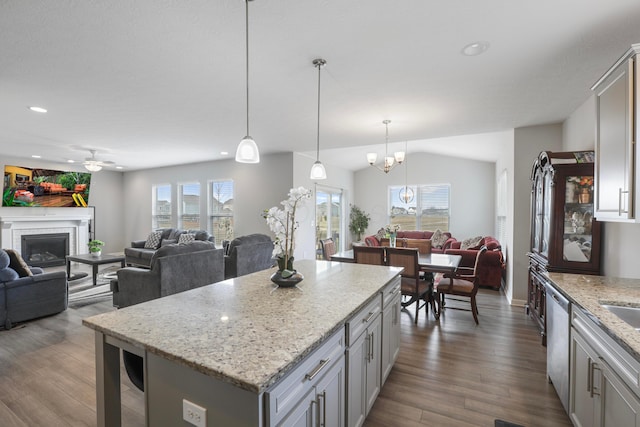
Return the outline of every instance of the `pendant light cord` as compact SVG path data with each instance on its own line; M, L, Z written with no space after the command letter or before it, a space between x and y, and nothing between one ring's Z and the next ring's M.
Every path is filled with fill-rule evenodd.
M250 135L249 130L249 19L248 4L250 0L245 0L246 8L245 14L246 20L245 32L246 38L245 42L246 42L246 95L246 135L248 136Z
M317 64L318 70L318 100L317 121L317 155L316 160L319 161L319 144L320 124L320 93L321 88L320 84L321 78L320 76L321 72L322 62L318 62Z

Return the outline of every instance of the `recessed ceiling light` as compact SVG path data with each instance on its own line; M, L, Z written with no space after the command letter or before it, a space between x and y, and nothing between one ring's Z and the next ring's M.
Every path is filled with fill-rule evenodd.
M35 158L41 158L41 156L39 155L33 155L30 157Z
M229 153L226 151L221 151L220 154L224 156L228 155Z
M114 168L119 169L123 169L123 167L121 166L117 166Z
M69 163L75 163L75 161L70 159L66 161Z
M489 47L489 43L482 41L476 41L478 42L471 43L462 48L461 53L466 56L476 56L481 54L487 51Z
M47 111L47 109L40 107L35 106L31 106L29 107L28 107L31 111L41 113L46 113Z

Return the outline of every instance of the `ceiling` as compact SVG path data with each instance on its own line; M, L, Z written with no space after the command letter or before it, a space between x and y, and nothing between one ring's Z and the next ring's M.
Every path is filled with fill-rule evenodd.
M317 71L311 60L320 57L328 62L322 70L320 137L322 161L351 169L366 167L365 152L384 142L384 119L390 119L389 137L394 149L411 140L409 151L436 151L447 144L447 136L483 133L562 121L590 96L590 87L633 42L640 42L640 3L636 0L605 2L598 0L481 1L389 0L256 0L249 3L250 59L250 132L263 154L292 151L315 155L317 116ZM244 0L56 0L2 0L0 8L0 155L41 156L49 161L83 160L95 148L99 159L111 161L129 170L234 157L236 145L246 133ZM475 41L487 41L491 47L481 56L463 56L460 49ZM29 106L48 108L47 114L31 112Z

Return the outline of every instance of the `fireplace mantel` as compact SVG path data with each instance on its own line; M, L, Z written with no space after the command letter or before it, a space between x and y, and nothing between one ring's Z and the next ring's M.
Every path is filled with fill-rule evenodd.
M88 252L87 244L89 240L89 224L92 218L90 209L80 208L3 207L0 211L0 239L2 248L13 249L21 252L21 239L22 235L69 233L69 252L71 256Z

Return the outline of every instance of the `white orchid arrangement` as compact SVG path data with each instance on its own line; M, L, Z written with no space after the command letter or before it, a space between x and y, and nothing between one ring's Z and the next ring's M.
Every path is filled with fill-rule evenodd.
M287 277L295 272L292 267L293 259L293 253L295 245L295 230L299 227L295 218L298 207L307 200L311 198L312 191L302 187L290 189L287 200L281 201L282 209L276 206L264 211L263 215L270 229L275 234L275 243L273 252L273 256L278 258L279 262L279 268L282 272L283 277Z

